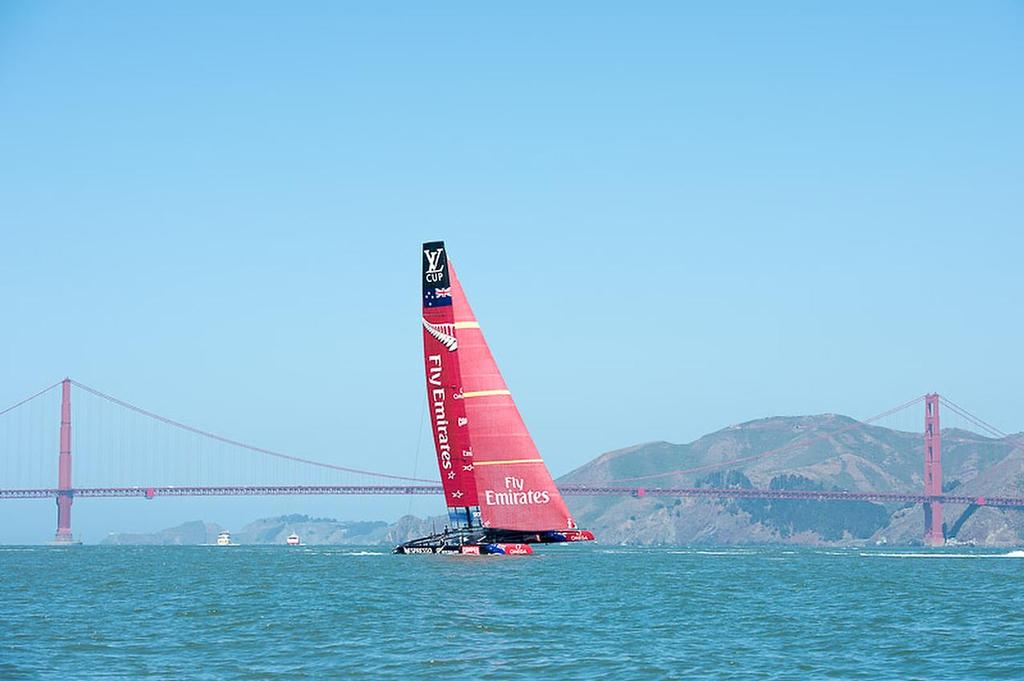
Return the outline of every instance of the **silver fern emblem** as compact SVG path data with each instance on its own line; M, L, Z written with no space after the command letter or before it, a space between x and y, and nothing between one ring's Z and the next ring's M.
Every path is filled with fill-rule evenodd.
M454 334L455 332L454 324L432 324L423 318L422 323L427 332L451 352L457 351L457 340Z

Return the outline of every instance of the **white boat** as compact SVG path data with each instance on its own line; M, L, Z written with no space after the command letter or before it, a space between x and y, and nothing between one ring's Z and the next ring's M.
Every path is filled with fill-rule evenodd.
M301 545L301 541L299 536L293 532L288 536L286 540L286 544L290 546L296 546Z
M217 538L216 544L219 546L229 546L233 545L231 541L231 536L229 531L225 530L220 532Z

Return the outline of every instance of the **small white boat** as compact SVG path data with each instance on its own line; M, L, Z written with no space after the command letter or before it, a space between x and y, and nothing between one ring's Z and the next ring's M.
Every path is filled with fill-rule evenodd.
M286 544L290 546L296 546L301 545L301 541L299 536L293 532L288 536L286 540Z
M216 544L219 546L229 546L233 545L231 541L231 536L229 531L225 530L220 532L217 538Z

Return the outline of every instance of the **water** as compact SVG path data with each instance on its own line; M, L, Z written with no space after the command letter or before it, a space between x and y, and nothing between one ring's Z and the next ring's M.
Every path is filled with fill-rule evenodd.
M327 679L331 678L478 677L501 679L685 678L1004 679L1024 677L1024 552L823 550L775 548L643 549L577 545L540 548L539 555L521 558L392 556L377 548L309 547L0 547L0 678Z

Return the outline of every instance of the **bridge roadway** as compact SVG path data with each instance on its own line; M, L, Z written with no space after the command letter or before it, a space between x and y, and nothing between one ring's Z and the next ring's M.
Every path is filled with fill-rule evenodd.
M948 494L932 496L908 493L748 489L738 488L655 488L566 485L558 487L564 496L608 496L777 499L822 501L857 500L884 503L927 503L932 502L1010 508L1024 508L1024 497L982 497ZM159 497L244 496L281 495L438 495L442 493L441 485L251 485L247 486L189 486L82 488L62 491L54 488L22 489L0 489L0 499L54 498L62 495L82 498Z

